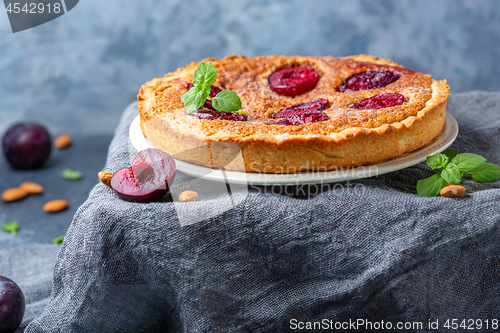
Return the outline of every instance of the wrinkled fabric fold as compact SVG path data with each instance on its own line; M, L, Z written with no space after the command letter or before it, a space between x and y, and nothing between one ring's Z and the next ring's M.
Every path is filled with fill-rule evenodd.
M448 319L500 319L500 182L481 184L465 176L462 182L468 192L460 198L424 198L416 195L416 182L436 172L421 163L403 170L366 179L304 187L250 186L229 191L223 186L213 191L211 182L176 173L176 190L194 190L203 194L196 202L178 203L174 194L161 202L142 204L126 202L117 197L111 189L99 183L76 213L55 262L50 300L42 313L26 327L26 332L284 332L293 331L294 323L334 323L360 319L373 322L419 322L423 324L412 331L432 332L427 323L438 320L441 326ZM500 115L500 93L471 92L451 95L447 109L459 122L460 132L452 148L485 156L490 163L500 164ZM110 147L105 171L114 172L129 165L136 152L128 140L129 127L136 115L133 104L125 110ZM180 223L190 214L200 219L195 223ZM362 327L357 331L371 331Z

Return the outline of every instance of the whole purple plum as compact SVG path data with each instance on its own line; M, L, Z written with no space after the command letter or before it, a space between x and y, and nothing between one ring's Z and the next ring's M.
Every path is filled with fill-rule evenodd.
M40 167L48 158L50 154L52 144L50 135L44 127L35 123L19 123L10 127L3 136L2 144L4 153L8 161L14 168L25 169L31 169Z
M25 300L23 292L17 284L8 278L0 276L0 333L13 333L20 325L24 316L25 308Z

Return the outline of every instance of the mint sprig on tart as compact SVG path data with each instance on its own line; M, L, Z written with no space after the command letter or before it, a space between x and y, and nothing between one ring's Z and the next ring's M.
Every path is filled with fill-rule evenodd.
M228 90L221 90L213 97L210 96L212 89L212 85L216 82L217 72L215 66L210 62L206 62L198 65L194 73L194 79L191 87L181 98L186 109L186 114L190 114L196 111L204 105L208 98L211 102L212 108L220 112L227 112L232 113L240 110L242 107L241 101L239 97L235 92Z

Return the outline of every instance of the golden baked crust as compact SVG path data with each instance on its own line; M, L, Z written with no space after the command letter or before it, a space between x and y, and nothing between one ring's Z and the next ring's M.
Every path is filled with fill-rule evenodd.
M243 109L248 114L248 121L214 120L205 120L186 114L181 97L187 90L187 84L193 80L194 71L199 63L194 63L146 83L141 88L138 95L138 106L143 134L150 139L154 146L179 159L209 167L251 172L288 173L310 170L328 171L343 167L363 165L397 157L422 147L436 136L443 128L449 88L445 81L434 81L431 76L410 70L391 61L366 55L343 57L273 56L250 58L232 55L220 60L204 59L214 64L218 72L216 86L235 91L240 97ZM278 69L297 65L313 66L321 77L313 90L294 97L281 96L275 93L268 87L267 77ZM271 125L279 119L270 119L269 115L289 106L310 101L319 98L329 99L330 107L324 111L330 120L294 126ZM367 71L387 70L396 67L401 76L398 80L382 88L340 93L337 88L350 76ZM383 93L398 93L405 96L405 102L401 105L374 110L359 110L350 108L356 102Z

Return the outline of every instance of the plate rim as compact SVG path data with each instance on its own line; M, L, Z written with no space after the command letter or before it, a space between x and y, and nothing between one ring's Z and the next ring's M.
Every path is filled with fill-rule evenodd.
M194 177L212 181L223 182L235 184L262 185L301 185L339 182L372 177L404 169L425 161L427 156L442 152L446 149L454 142L458 135L459 129L456 119L448 112L445 113L445 126L444 131L440 132L441 136L434 138L431 142L420 148L412 152L403 154L402 156L389 160L382 161L367 165L347 168L347 172L343 169L331 171L315 171L292 174L278 174L248 173L240 171L232 171L219 169L215 169L179 160L174 158L176 165L176 171ZM129 138L133 147L138 151L154 147L148 138L144 136L140 127L140 118L138 114L129 126ZM373 167L375 167L375 174L370 173ZM365 172L368 167L368 173Z

